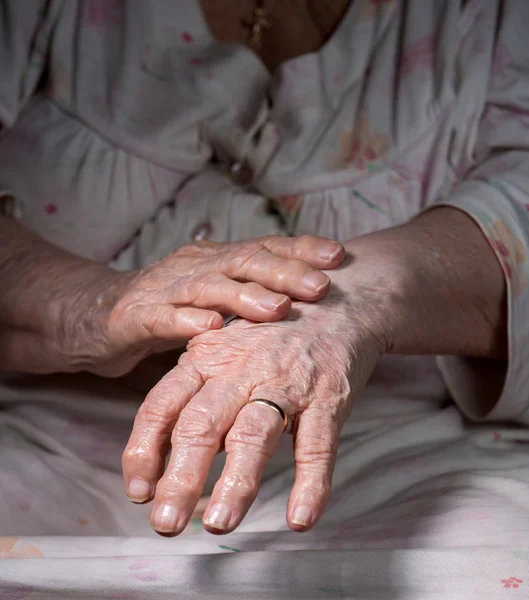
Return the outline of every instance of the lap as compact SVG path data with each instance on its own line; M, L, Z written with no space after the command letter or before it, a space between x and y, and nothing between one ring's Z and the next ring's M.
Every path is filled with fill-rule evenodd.
M240 549L371 548L403 546L437 548L458 545L507 545L522 541L529 526L529 513L518 500L529 492L529 456L523 443L528 433L508 427L478 426L465 422L455 406L446 406L443 384L430 363L408 361L386 361L354 405L353 412L344 429L333 482L333 494L327 511L317 528L302 535L289 531L285 521L285 509L293 478L291 438L285 434L275 459L270 465L253 508L238 530L219 541L203 531L198 520L192 523L185 537L171 540L175 553L209 552L214 539L216 547L236 543ZM157 539L148 522L149 506L133 505L125 495L121 478L121 455L143 394L121 380L103 380L88 375L44 377L22 377L4 381L0 387L0 530L8 536L134 536ZM208 493L223 468L223 454L219 454L208 479Z

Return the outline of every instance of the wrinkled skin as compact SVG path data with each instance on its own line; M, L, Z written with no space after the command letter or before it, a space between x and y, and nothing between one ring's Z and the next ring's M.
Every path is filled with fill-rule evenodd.
M369 314L359 293L351 300L334 291L318 305L296 303L290 317L280 322L257 324L240 319L221 330L202 334L193 339L177 365L152 389L139 411L123 459L125 484L130 498L139 502L155 499L150 521L156 531L166 534L177 534L183 531L201 494L214 455L224 447L226 454L225 468L215 487L203 520L206 528L213 533L228 533L237 527L255 499L266 463L276 450L283 431L283 423L278 413L269 407L257 404L245 406L250 399L263 398L277 402L294 422L293 434L296 474L287 509L287 520L292 530L303 531L313 526L322 515L329 496L340 431L350 413L352 399L365 384L384 348L384 335L373 325L382 320L358 320L356 314ZM172 456L164 474L165 458L170 448Z
M332 269L340 264L345 254L342 244L331 240L310 236L292 238L271 236L239 243L223 243L203 242L179 248L164 259L144 269L127 273L112 273L102 283L98 278L93 285L93 293L83 292L83 301L72 310L64 346L74 346L71 355L79 354L82 368L100 375L114 377L128 372L151 353L167 350L202 332L222 328L224 315L237 315L257 322L276 321L286 316L291 308L291 298L307 301L318 301L329 292L330 278L318 269ZM90 340L90 347L86 349L81 340Z

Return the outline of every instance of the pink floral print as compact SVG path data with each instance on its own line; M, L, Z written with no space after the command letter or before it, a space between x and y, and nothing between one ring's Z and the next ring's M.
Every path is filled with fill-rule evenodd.
M87 23L93 26L116 25L120 24L120 14L124 0L88 0L86 4L86 19Z
M431 68L435 54L437 43L437 33L428 33L406 48L401 59L399 67L399 74L401 77L413 74L420 69L425 70Z
M500 259L504 271L510 283L513 296L518 297L526 287L527 279L524 266L527 260L527 256L523 242L516 237L508 226L502 219L493 223L487 230L487 239Z
M0 558L36 558L44 556L42 552L35 546L29 543L21 541L19 537L0 537Z
M386 161L388 149L390 145L389 139L379 131L373 129L368 118L364 116L359 119L356 129L341 131L338 142L338 148L327 151L325 157L327 165L330 171L340 170L349 167L361 172L369 172L380 166Z

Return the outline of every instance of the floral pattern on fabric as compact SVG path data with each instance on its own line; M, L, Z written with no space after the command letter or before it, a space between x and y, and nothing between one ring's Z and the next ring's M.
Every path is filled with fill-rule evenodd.
M520 224L528 198L527 169L503 150L527 150L528 94L517 86L529 61L523 40L529 5L525 0L407 0L353 0L350 16L323 51L288 62L272 90L275 102L269 117L282 135L269 163L260 174L259 188L248 193L208 174L205 120L219 114L219 145L238 149L263 98L254 93L267 77L244 48L225 51L207 40L191 1L145 0L136 3L129 19L127 0L70 0L62 6L82 6L74 33L63 18L50 31L61 33L50 54L11 53L3 38L0 60L8 77L1 89L8 91L12 69L33 70L46 57L52 103L36 102L0 143L5 189L14 192L22 223L57 245L105 262L134 238L141 260L150 259L156 249L190 242L196 223L210 223L218 240L255 236L256 193L275 200L282 222L295 223L289 234L310 233L348 239L401 222L454 192L453 205L477 216L510 277L512 364L508 393L494 415L501 421L527 410L527 226ZM199 506L183 536L167 541L148 531L148 507L129 506L118 469L124 433L135 412L123 411L120 429L108 425L130 394L108 380L90 392L88 416L79 413L69 388L42 397L62 410L38 418L35 439L26 425L37 404L28 390L1 389L21 427L0 427L3 446L1 485L3 527L16 527L15 536L45 528L49 536L0 538L0 556L29 559L4 561L8 581L0 577L0 597L20 600L49 586L91 589L94 580L111 582L111 590L96 589L97 598L119 600L155 599L188 581L192 592L211 581L232 583L233 599L267 582L282 597L354 597L373 584L373 599L384 589L400 598L416 592L422 600L444 597L492 599L523 595L527 587L526 506L516 501L526 490L529 477L524 446L506 441L508 429L468 427L455 407L446 405L447 390L430 357L385 356L347 422L333 483L333 495L319 528L300 536L288 531L284 515L294 471L264 479L257 501L241 529L221 540L203 531ZM476 158L486 159L494 145L495 160L484 167L483 177L457 196ZM329 567L341 560L341 551L352 551L342 572L356 589L350 594L338 577L329 581ZM40 446L38 432L51 436L75 454L66 459ZM42 458L38 469L24 468L21 447ZM126 29L115 61L104 53L115 44L118 25ZM465 406L467 389L456 381L450 390L457 404ZM21 0L7 0L25 18L30 12ZM236 560L260 551L254 568ZM461 53L461 17L467 24L465 53ZM174 206L186 205L185 215L165 204L175 193ZM506 191L504 172L521 187ZM492 75L489 88L476 86L485 73ZM93 115L101 116L101 134L93 129ZM152 217L165 224L151 235ZM68 70L71 64L84 75L76 80ZM67 102L72 120L56 108ZM484 185L494 173L503 185ZM21 107L7 103L7 114L16 114ZM459 73L457 95L453 97L454 72ZM267 563L286 567L262 573ZM293 550L311 550L317 561ZM83 98L83 115L73 100ZM17 56L32 57L28 67ZM132 237L140 226L145 237ZM327 547L334 554L324 563ZM121 73L121 64L135 67ZM86 504L71 500L87 496ZM529 423L529 411L519 421Z
M346 168L352 168L362 173L369 173L382 166L386 159L390 143L388 137L373 128L368 117L364 116L359 119L356 129L342 131L339 136L338 143L326 152L325 159L328 169L334 171Z
M44 555L38 548L27 542L22 541L17 537L0 537L0 558L32 558L43 557Z
M527 260L527 254L523 242L516 237L504 220L499 220L494 222L486 228L487 239L500 259L504 271L511 285L512 293L514 297L519 296L525 288L527 283L527 279L526 272L524 267Z
M123 8L123 0L87 0L85 18L87 24L93 26L119 25L121 21L121 12Z
M405 51L400 61L399 68L399 73L400 77L409 76L416 73L419 69L431 73L428 69L432 68L436 48L438 35L436 31L425 35L409 46Z

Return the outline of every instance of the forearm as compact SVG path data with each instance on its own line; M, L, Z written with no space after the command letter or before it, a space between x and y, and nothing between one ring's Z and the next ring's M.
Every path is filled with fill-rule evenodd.
M495 358L507 358L507 320L506 283L500 264L482 232L472 219L463 212L449 207L438 207L403 225L358 238L347 243L346 247L352 258L349 265L332 277L347 294L361 297L375 309L368 311L386 324L382 329L377 322L368 325L382 334L386 351L401 354L443 354Z
M106 267L74 256L42 240L10 219L0 216L0 334L0 370L8 370L45 373L49 372L77 370L82 359L82 350L78 344L87 332L78 330L86 326L86 313L97 298L95 281L102 282L113 272Z

